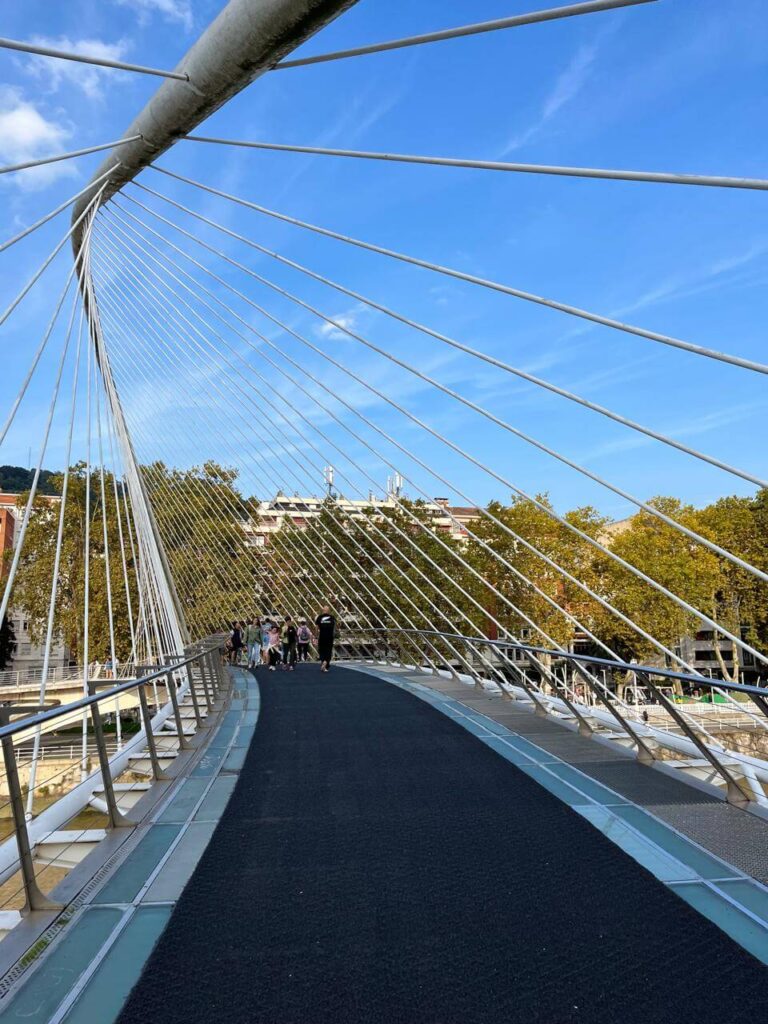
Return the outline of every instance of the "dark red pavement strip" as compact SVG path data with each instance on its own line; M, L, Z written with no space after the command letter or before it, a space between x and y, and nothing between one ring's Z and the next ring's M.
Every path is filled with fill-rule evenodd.
M336 1024L380 1022L388 1024L737 1024L768 1019L768 971L575 813L440 712L387 682L347 670L321 675L313 665L290 674L259 672L262 698L260 720L240 780L219 827L120 1017L120 1024Z

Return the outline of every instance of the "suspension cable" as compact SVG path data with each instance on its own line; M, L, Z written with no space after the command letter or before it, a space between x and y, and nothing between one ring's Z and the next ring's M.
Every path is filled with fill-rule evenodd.
M18 163L12 165L0 166L0 174L10 173L71 159L101 151L125 145L140 139L142 135L134 135L95 146Z
M252 275L256 279L296 302L331 325L378 354L413 374L513 435L630 502L639 508L754 575L768 582L768 574L668 516L661 511L511 424L474 402L361 336L346 325L327 316L259 275ZM760 486L768 486L768 482L747 473L617 415L610 411L564 392L570 397L630 426L639 431L725 471L730 472ZM278 257L281 261L300 269L314 279L343 291L411 326L473 355L478 355L486 361L527 378L529 375L438 334L364 298L291 261ZM129 196L130 201L193 240L194 236L136 200ZM200 218L225 233L249 244L258 251L273 255L256 243L250 243L246 239L206 218ZM117 204L117 208L148 230L161 237L141 219L133 216ZM250 273L242 264L230 260L240 269ZM563 394L562 390L545 382L546 386ZM227 259L226 255L211 249L223 258ZM184 211L195 216L194 212L182 207ZM174 201L168 200L173 206L179 206Z
M603 316L575 306L550 299L500 283L386 248L278 212L167 170L151 163L151 169L273 218L333 239L459 280L540 305L604 326L699 355L761 373L768 374L768 365L733 355L717 351L676 338Z
M157 69L146 66L134 64L93 55L87 55L75 52L0 37L0 48L12 50L52 58L65 60L114 69L124 70L167 78L189 81L189 76L183 73Z
M589 536L545 504L527 493L429 426L394 400L368 383L356 378L367 388L451 449L500 482L531 502L550 517L597 549L637 577L650 585L659 592L742 648L768 664L768 658L724 627L605 546L595 538ZM311 347L320 355L320 350L313 346L285 324L238 292L242 299L256 308L283 329ZM218 255L237 266L246 273L262 280L246 267L233 261L223 253L213 250ZM323 357L333 362L351 376L355 377L347 367L343 367L322 352ZM199 239L194 240L204 247L211 248ZM227 287L226 283L217 279Z
M444 613L440 612L440 610L436 608L436 607L432 601L427 597L427 598L435 609L440 614L445 618ZM375 523L373 524L372 524L374 531L375 529L377 533L381 531L378 530L378 528ZM419 570L417 566L413 565L413 564L411 561L410 563L414 569L418 572L419 572ZM402 569L393 562L392 564L398 569L398 571L402 572ZM392 543L390 539L385 537L388 543ZM382 554L384 554L384 556L388 558L386 552L382 551ZM460 613L458 614L461 614L461 610L457 608L456 607L456 611ZM413 585L413 581L411 580L406 580L412 585ZM427 595L425 595L423 591L420 592L423 594L421 595L426 597ZM428 581L431 585L435 585L431 582L433 581ZM406 594L402 595L405 596L408 601L408 597ZM446 618L445 620L446 622L450 621L450 620ZM284 418L286 417L282 416L282 415L281 413L281 417ZM289 421L287 420L285 421L289 423ZM416 588L420 590L422 588ZM458 652L456 652L459 657ZM257 374L257 376L261 376L259 375ZM355 524L356 525L357 525L356 521ZM402 554L402 552L399 553ZM386 535L381 535L384 536ZM467 620L470 621L472 620ZM482 660L482 655L481 658Z
M267 151L286 152L388 162L456 168L610 180L761 190L768 190L768 180L764 179L729 176L719 176L672 172L660 172L539 164L464 158L441 157L416 154L405 154L271 143L191 135L186 135L183 140Z
M412 36L384 42L307 57L282 61L273 66L272 70L281 70L398 49L527 25L637 5L656 0L589 0L584 2L510 17Z
M608 609L612 611L616 614L621 618L652 643L666 653L669 653L670 656L675 657L674 653L671 651L667 651L667 648L663 647L663 645L659 645L657 640L651 636L644 631L629 619L628 619L620 613L612 606L604 601L600 602L605 604ZM559 566L555 563L550 563L560 571L565 573L566 576L571 579L579 585L582 589L586 589L587 593L594 597L598 600L602 600L597 595L587 588L585 588L583 584L579 581L572 577L568 574ZM545 557L545 560L550 561L546 557L541 555L543 554L537 550L539 549L532 548L533 552L534 551L542 557ZM527 547L532 547L527 542L523 541ZM297 411L300 418L304 419L301 413ZM264 341L268 341L269 340L261 336ZM434 474L434 470L431 470L432 473L437 476L437 474ZM167 283L166 283L164 279L164 282L167 288ZM402 449L402 446L398 445L397 446ZM448 483L444 479L442 482ZM374 426L368 421L370 426L371 425ZM395 441L391 443L397 444ZM387 438L391 441L393 439ZM522 538L518 538L521 540L522 542Z

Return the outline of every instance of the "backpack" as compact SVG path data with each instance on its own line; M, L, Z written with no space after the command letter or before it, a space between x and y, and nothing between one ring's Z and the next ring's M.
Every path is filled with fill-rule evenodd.
M298 635L298 641L301 643L309 643L311 638L311 634L309 628L305 625L299 626Z

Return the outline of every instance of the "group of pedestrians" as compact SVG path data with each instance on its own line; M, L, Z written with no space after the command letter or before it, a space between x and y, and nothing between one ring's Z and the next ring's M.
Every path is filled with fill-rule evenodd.
M230 664L240 665L246 659L247 668L265 667L273 671L280 669L292 671L297 663L310 661L310 648L315 645L322 672L328 672L331 663L336 629L336 619L329 607L325 607L313 621L318 633L315 637L306 618L293 619L291 615L285 615L282 620L268 617L255 617L242 622L237 621L233 623L227 647Z

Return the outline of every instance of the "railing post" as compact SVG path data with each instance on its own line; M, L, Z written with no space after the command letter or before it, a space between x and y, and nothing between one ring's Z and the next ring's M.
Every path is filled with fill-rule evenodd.
M180 750L185 749L190 749L191 745L184 735L183 728L183 724L179 707L177 687L173 675L173 670L166 672L167 688L173 709L173 713L177 730L177 737Z
M686 736L693 743L724 781L726 785L726 801L742 808L749 806L751 798L747 787L742 784L700 738L676 707L655 685L648 674L637 672L639 677L659 701Z
M193 708L197 730L201 730L206 727L203 722L199 706L198 697L195 689L193 673L193 667L195 662L187 663L186 669L189 685L190 696Z
M218 650L209 652L208 656L209 662L213 670L213 675L216 681L216 696L224 692L227 686L227 675L221 659L220 652Z
M91 703L90 709L102 780L110 828L132 827L134 823L128 820L119 809L117 804L103 729L98 702ZM96 691L96 681L88 679L89 696L94 696Z
M219 698L223 691L225 686L225 674L226 670L223 665L222 659L219 651L210 651L207 656L208 663L211 669L212 685L215 699Z
M160 767L154 735L152 728L150 713L144 685L140 685L138 689L141 712L142 719L147 741L147 745L153 776L156 781L164 781L170 778Z
M608 699L593 679L589 671L585 670L578 662L574 660L574 669L584 682L613 717L636 745L636 756L639 762L650 766L655 762L656 758L653 747L635 730Z
M55 902L44 895L37 884L25 813L24 803L19 780L15 750L12 736L7 736L2 738L2 748L11 806L25 898L25 911L36 911L61 910L63 905ZM9 705L0 707L0 725L5 726L10 723L10 714L22 710Z
M199 665L202 684L208 711L210 712L213 707L215 700L215 694L209 666L205 655L201 654L199 658Z

